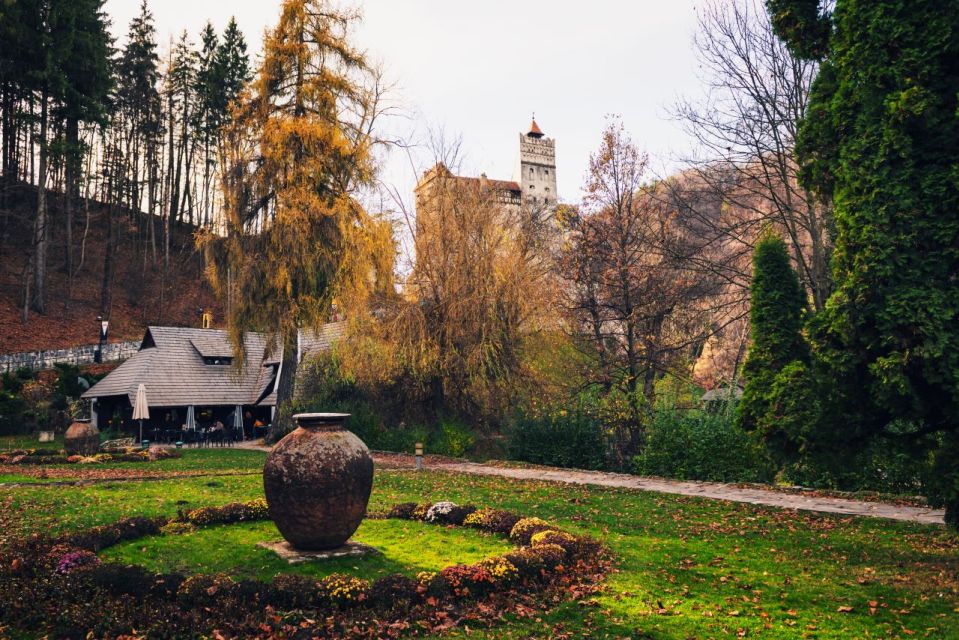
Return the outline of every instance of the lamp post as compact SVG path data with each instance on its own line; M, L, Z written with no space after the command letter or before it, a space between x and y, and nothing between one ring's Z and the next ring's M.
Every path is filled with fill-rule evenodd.
M103 360L103 349L107 339L109 321L104 319L102 316L97 316L99 339L98 347L94 355L94 363L101 363Z

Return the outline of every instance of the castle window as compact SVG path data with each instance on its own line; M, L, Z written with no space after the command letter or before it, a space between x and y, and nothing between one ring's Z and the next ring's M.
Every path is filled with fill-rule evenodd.
M533 178L534 176L534 170L531 166L530 171L530 177Z
M545 171L545 175L548 176L549 176L549 171L547 168Z

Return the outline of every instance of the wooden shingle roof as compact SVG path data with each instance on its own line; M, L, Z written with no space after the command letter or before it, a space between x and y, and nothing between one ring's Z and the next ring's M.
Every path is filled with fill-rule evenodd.
M230 365L204 363L204 358L231 358L235 356L226 331L208 329L161 327L148 327L140 351L83 394L83 398L126 396L133 403L139 383L146 385L149 405L158 407L251 405L267 395L260 404L269 404L275 377L278 358L265 358L266 340L264 334L249 332L244 337L245 365L241 371ZM345 322L326 325L316 332L301 332L301 345L309 345L302 352L313 353L329 349L333 342L342 336Z

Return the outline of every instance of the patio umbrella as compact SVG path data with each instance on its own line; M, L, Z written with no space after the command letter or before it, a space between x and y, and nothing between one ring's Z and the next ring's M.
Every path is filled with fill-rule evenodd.
M190 405L187 410L186 423L188 429L195 431L196 429L195 413L194 406Z
M245 439L245 434L243 431L243 409L242 405L236 405L234 413L234 422L233 427L235 432L238 431L242 434L241 439Z
M144 383L140 383L138 387L134 405L133 414L132 418L139 421L140 427L140 442L142 443L143 439L142 426L143 419L150 419L146 390Z

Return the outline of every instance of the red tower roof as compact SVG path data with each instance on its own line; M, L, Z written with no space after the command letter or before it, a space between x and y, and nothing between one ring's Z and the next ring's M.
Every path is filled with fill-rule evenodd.
M527 135L530 137L539 138L544 137L544 134L534 119L533 120L530 129Z

